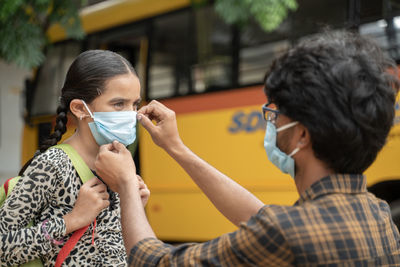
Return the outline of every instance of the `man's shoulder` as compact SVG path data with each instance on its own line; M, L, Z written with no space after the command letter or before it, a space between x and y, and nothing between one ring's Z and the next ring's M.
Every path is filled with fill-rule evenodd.
M266 205L259 210L258 216L262 217L266 220L268 220L272 223L283 227L284 228L289 227L288 223L289 224L293 224L290 222L298 222L299 220L303 221L303 218L306 217L308 212L306 207L302 206L294 206L274 205Z
M335 224L335 220L339 218L341 211L340 205L335 205L335 203L331 201L326 202L319 200L314 200L300 205L287 206L279 205L266 205L259 211L258 216L282 232L290 235L299 232L310 231L312 227L313 231L322 227L329 227L330 224Z
M260 209L259 214L262 216L275 217L284 218L286 214L287 215L297 216L301 213L304 212L305 207L293 205L294 206L278 205L265 205Z

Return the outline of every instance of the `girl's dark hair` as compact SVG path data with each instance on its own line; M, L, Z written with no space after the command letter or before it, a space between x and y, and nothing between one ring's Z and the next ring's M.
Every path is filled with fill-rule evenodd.
M395 112L395 100L399 87L399 82L397 78L397 67L393 61L384 55L380 49L373 41L359 35L348 32L327 32L317 37L302 42L275 61L265 78L265 91L269 100L277 105L281 112L290 118L303 124L309 131L313 150L316 157L323 161L328 167L338 173L362 173L371 165L380 150L384 145L389 132L393 124Z
M71 65L67 73L64 85L61 91L60 103L57 109L57 114L56 121L53 133L45 140L42 143L39 150L43 152L50 147L55 145L61 140L62 136L67 130L67 115L70 103L74 99L81 99L89 104L104 91L105 83L111 78L120 75L131 73L137 75L130 62L118 54L107 50L89 50L80 54ZM19 175L22 175L25 170L29 165L35 156L22 167Z

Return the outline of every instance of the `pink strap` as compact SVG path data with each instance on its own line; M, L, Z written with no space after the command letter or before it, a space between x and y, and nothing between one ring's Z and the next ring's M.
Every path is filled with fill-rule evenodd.
M4 184L5 194L7 197L8 193L8 189L9 185L8 187L9 181L13 178L15 177L12 177L8 179L7 180Z

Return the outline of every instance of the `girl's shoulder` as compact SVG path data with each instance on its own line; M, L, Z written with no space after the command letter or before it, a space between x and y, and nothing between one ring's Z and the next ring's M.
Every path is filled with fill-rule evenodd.
M54 147L50 147L50 148L46 150L47 151L41 153L33 159L31 165L37 166L41 165L45 168L54 168L58 169L61 168L65 168L71 165L72 164L67 154L61 149Z
M34 181L40 181L45 184L51 183L50 187L54 188L57 187L57 184L63 183L65 179L69 179L70 176L74 174L72 164L67 155L63 150L56 148L50 148L36 156L35 156L21 177L20 180L25 182L33 180Z
M50 147L44 152L39 155L41 155L43 159L53 161L64 161L69 159L67 154L61 149L56 147Z

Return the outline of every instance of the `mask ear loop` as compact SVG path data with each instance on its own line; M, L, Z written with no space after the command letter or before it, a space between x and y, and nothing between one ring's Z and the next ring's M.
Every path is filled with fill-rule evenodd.
M292 122L287 124L283 126L282 126L275 131L279 132L282 131L294 126L300 122L296 121L294 122Z
M301 148L297 147L287 156L291 157L299 151L300 149Z
M285 130L294 126L298 124L298 121L294 121L296 122L292 122L285 125L281 127L276 130L277 132ZM301 148L297 147L287 156L291 157L297 153L300 149Z
M95 119L94 118L94 117L87 105L84 100L81 100L85 107L89 113L91 118ZM82 120L83 115L81 115L80 118Z

